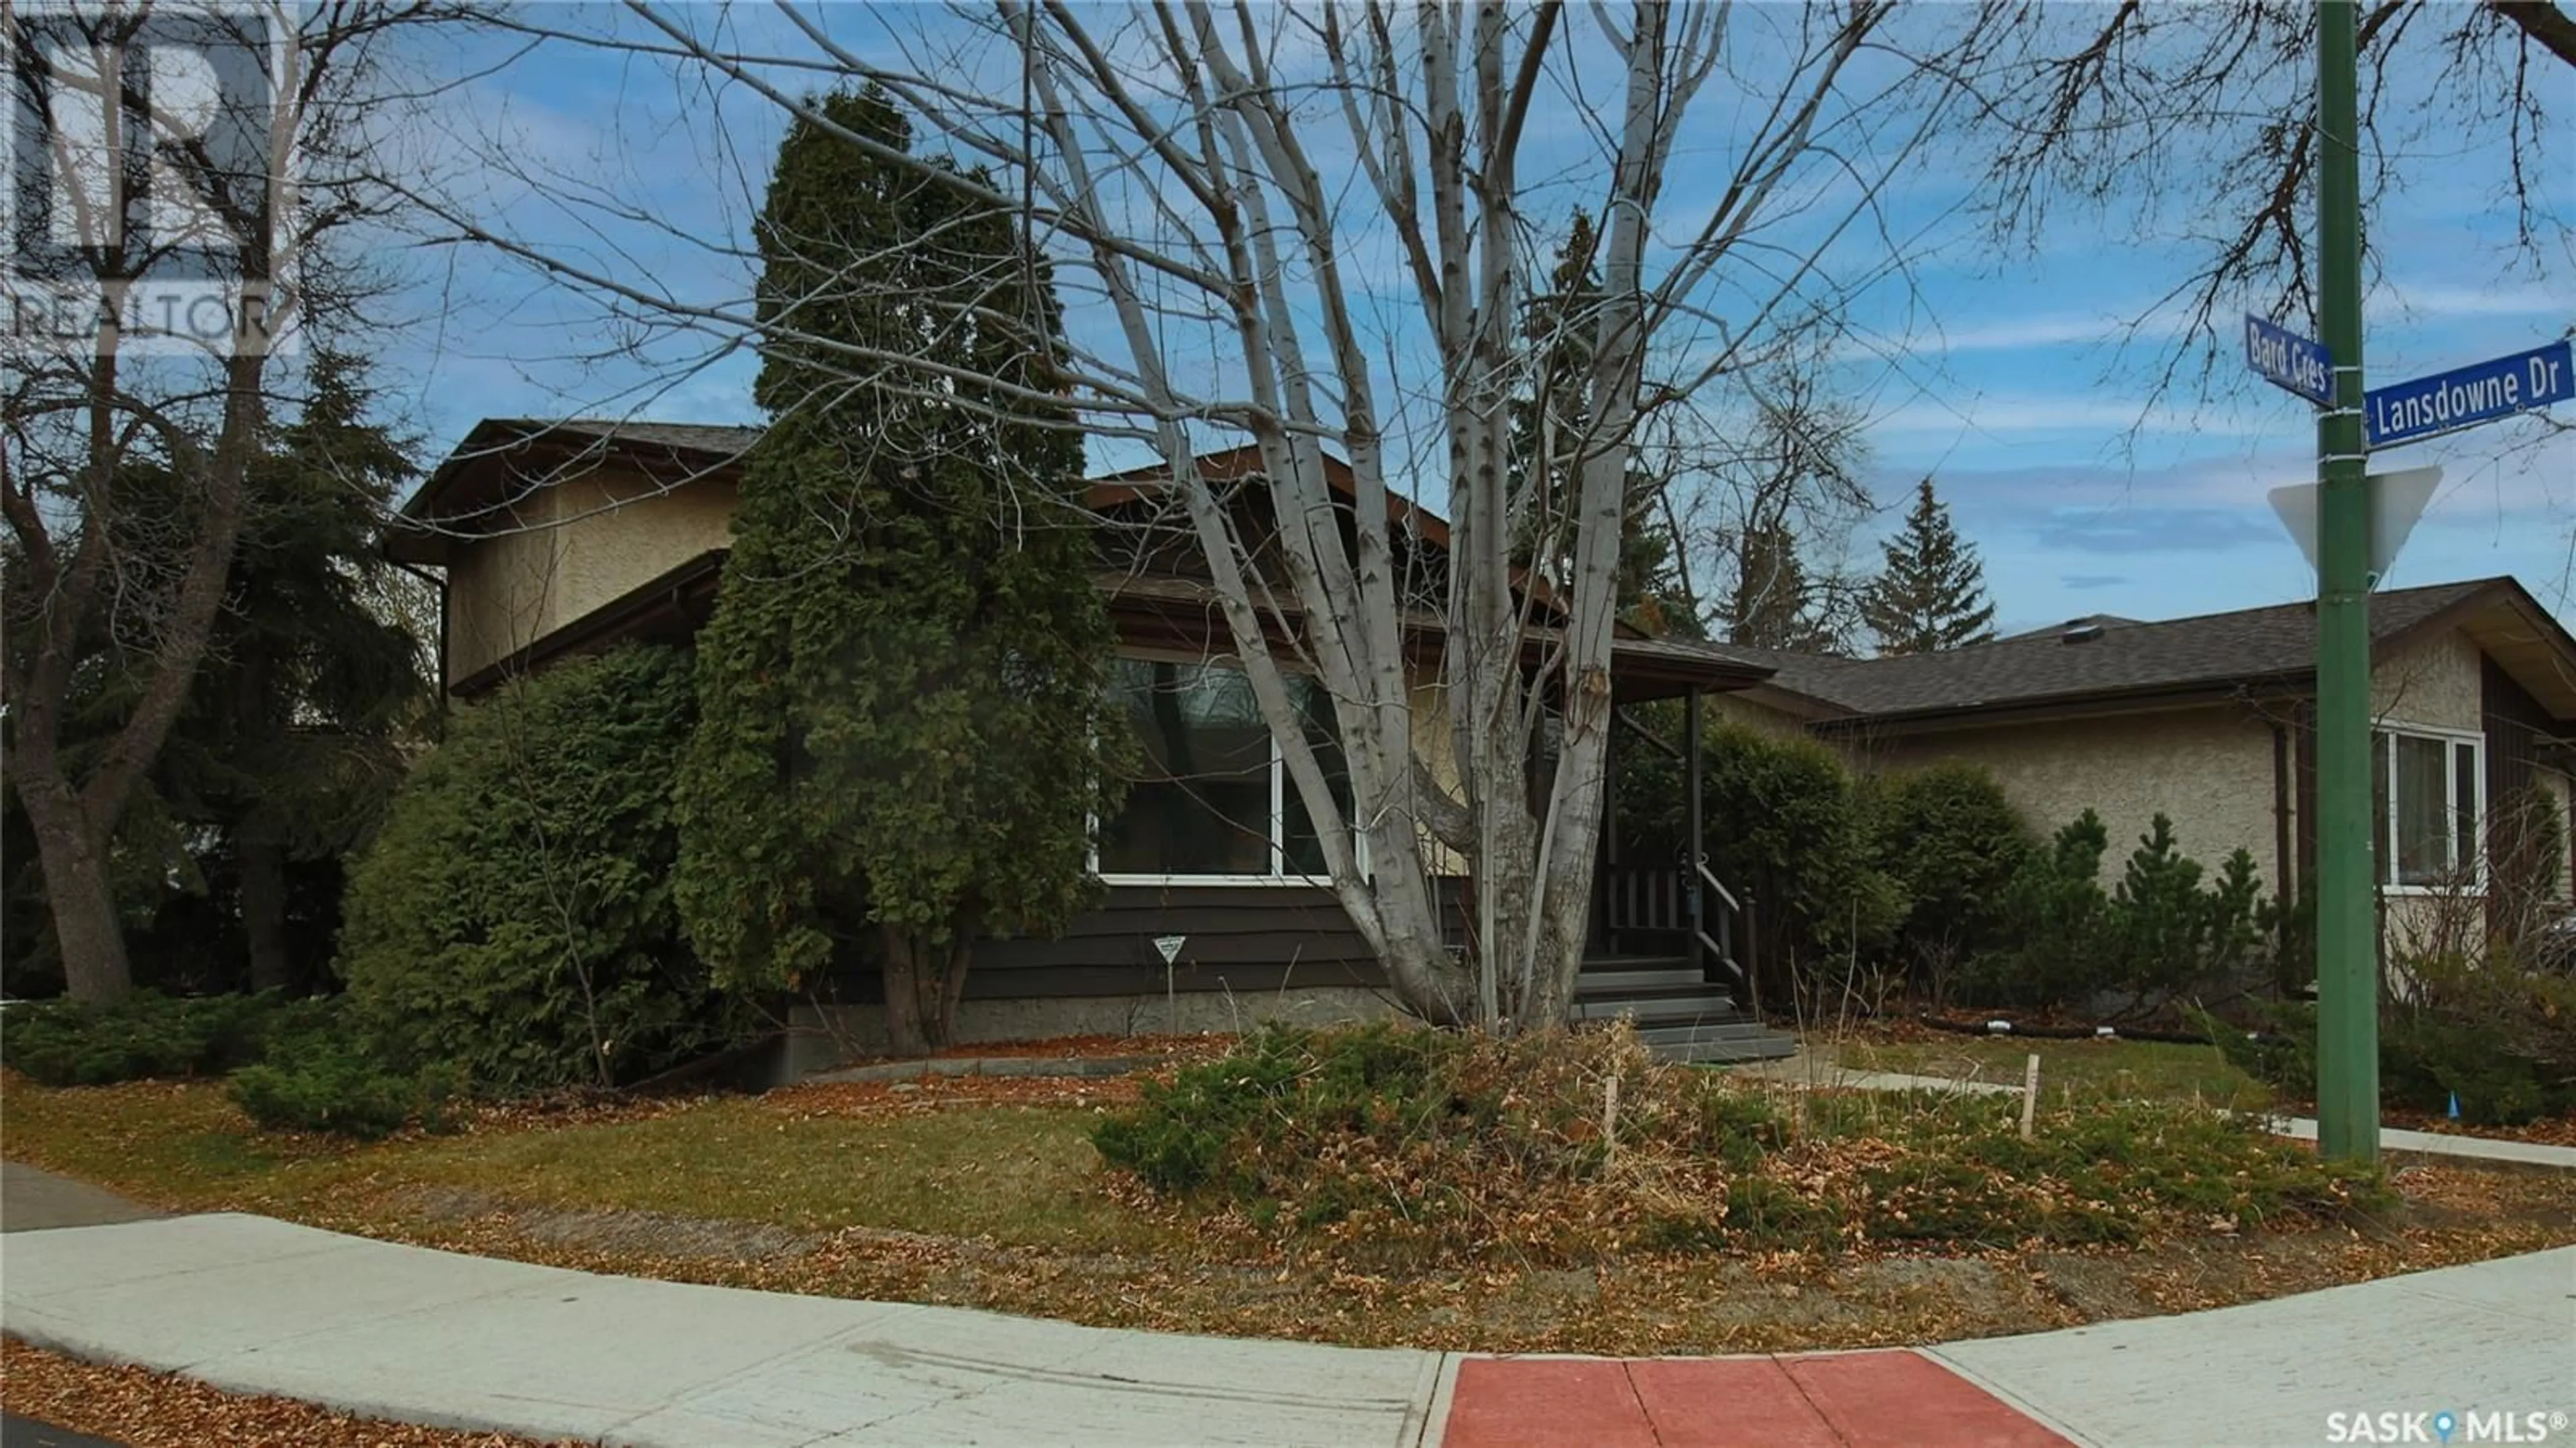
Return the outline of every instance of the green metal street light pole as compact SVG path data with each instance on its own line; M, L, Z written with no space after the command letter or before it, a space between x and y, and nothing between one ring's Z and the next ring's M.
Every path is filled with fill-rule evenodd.
M2378 1145L2378 999L2380 979L2373 898L2368 602L2370 549L2363 408L2362 255L2359 179L2355 0L2320 0L2318 7L2318 83L2320 338L2334 365L2336 405L2319 414L2317 747L2317 933L2319 984L2318 1095L2321 1151L2329 1158L2363 1163L2375 1159Z

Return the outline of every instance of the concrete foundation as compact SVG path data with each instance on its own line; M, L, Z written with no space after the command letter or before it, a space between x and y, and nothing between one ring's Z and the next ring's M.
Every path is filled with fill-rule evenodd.
M1020 1041L1072 1035L1235 1033L1273 1022L1313 1026L1387 1019L1403 1014L1390 993L1363 987L1319 987L1244 995L1201 991L1176 994L969 999L960 1004L956 1026L959 1043ZM780 1081L795 1080L884 1049L887 1039L882 1005L842 1005L825 1007L799 1006L790 1015L790 1032L776 1072Z

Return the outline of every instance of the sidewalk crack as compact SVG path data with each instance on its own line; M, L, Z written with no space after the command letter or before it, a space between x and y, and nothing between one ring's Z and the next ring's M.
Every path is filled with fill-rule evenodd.
M1847 1448L1853 1448L1853 1440L1844 1435L1809 1392L1791 1369L1791 1360L1775 1353L1771 1359L1810 1411L1836 1442Z
M1659 1429L1645 1403L1633 1376L1634 1360L1621 1360L1622 1382L1627 1386L1653 1441L1660 1448L1663 1442Z

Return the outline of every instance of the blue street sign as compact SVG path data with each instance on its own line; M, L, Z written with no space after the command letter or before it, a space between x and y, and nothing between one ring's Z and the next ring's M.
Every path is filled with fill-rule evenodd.
M2565 341L2367 392L2365 414L2368 446L2375 449L2410 442L2576 397L2576 365L2571 365L2571 343Z
M2274 384L2323 405L2332 405L2334 398L2334 376L2330 354L2322 344L2275 325L2250 312L2245 317L2246 360L2253 371Z

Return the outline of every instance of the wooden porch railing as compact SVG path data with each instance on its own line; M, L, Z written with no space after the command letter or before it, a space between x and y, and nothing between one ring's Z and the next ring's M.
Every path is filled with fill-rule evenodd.
M1614 939L1624 933L1656 933L1680 937L1686 953L1709 972L1720 972L1738 988L1740 1004L1751 1013L1759 1011L1758 986L1749 962L1751 933L1748 907L1700 861L1687 871L1677 866L1655 868L1612 866L1600 870L1605 926Z
M1701 694L1694 688L1684 696L1684 744L1679 746L1660 738L1622 710L1612 711L1614 756L1622 725L1631 736L1684 765L1685 864L1643 867L1622 863L1615 812L1605 832L1605 858L1598 872L1603 925L1614 940L1623 932L1657 932L1678 936L1707 976L1721 972L1735 984L1738 1003L1750 1013L1759 1014L1758 975L1753 965L1754 926L1748 901L1740 900L1708 867L1703 831L1704 765Z

